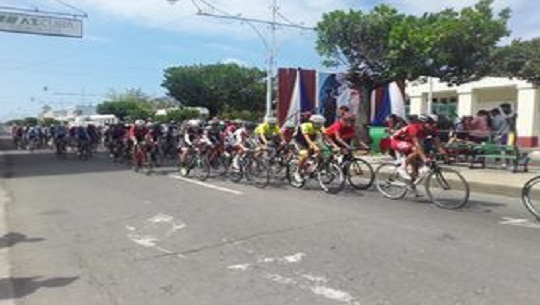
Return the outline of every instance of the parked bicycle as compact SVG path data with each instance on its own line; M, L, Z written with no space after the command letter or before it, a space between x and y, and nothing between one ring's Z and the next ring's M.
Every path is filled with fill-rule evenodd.
M377 169L375 174L376 180L376 186L379 192L384 196L390 199L402 199L409 191L419 195L417 187L423 185L430 201L440 208L449 209L457 209L465 207L469 201L470 191L469 185L465 178L457 171L450 168L446 168L440 167L436 161L431 161L426 164L429 170L424 173L421 173L419 177L414 180L409 180L402 178L398 172L401 162L397 162L381 164Z

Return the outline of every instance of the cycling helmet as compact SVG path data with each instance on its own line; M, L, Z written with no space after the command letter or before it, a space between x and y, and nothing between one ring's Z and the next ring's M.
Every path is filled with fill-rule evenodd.
M419 115L418 115L417 119L419 122L426 123L431 123L435 122L431 116L423 114Z
M244 124L244 128L246 128L248 130L254 130L256 128L256 124L252 122L245 122Z
M290 129L295 129L296 127L296 123L293 121L289 121L285 123L285 128Z
M188 122L188 126L192 128L199 128L201 124L201 121L199 120L189 120Z
M139 120L141 119L135 121L135 126L138 127L143 127L145 125L145 121L143 120Z
M277 118L273 117L266 117L265 120L266 123L273 124L277 124L278 122Z
M321 115L311 115L309 120L313 123L316 124L321 124L321 125L325 123L326 121L326 119Z

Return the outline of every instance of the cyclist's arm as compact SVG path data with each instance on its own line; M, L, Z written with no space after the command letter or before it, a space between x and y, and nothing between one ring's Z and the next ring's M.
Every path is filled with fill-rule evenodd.
M427 158L424 151L423 146L420 142L418 138L419 137L413 137L412 140L412 142L415 147L415 148L423 162L427 162Z
M268 139L266 137L265 133L263 132L259 135L264 145L268 145Z
M350 150L350 146L342 139L341 134L338 129L335 134L336 141L343 146L349 148ZM336 148L339 148L335 142L334 141L330 142L333 143ZM327 138L331 138L329 137L325 135Z
M189 133L186 132L184 135L184 141L188 146L192 146L193 144L190 139L190 137Z
M310 139L312 138L308 135L310 134L302 133L302 135L308 144L308 146L311 148L315 148L313 149L317 148L317 146L315 142Z

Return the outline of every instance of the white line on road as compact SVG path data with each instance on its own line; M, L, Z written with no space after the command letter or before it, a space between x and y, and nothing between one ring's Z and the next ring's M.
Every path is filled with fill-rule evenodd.
M538 223L531 222L530 220L526 219L522 219L507 217L502 218L504 219L503 221L499 222L499 224L516 226L536 229L540 229L540 224Z
M194 184L211 189L212 189L223 192L230 193L236 195L243 195L243 193L239 191L223 187L218 186L203 182L190 179L186 178L176 175L169 175L169 177L186 182Z

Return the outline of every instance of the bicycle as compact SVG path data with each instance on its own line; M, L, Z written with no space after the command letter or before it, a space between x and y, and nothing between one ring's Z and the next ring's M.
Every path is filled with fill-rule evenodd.
M298 160L294 159L289 162L287 170L287 176L290 184L296 188L303 188L308 179L315 179L318 181L321 188L324 192L331 194L336 194L344 189L345 179L344 170L333 157L332 151L326 148L322 150L321 155L319 158L309 157L305 165L305 169L303 169L303 177L299 180L294 177L298 167Z
M259 158L255 157L256 150L250 149L241 156L238 161L237 168L233 168L235 167L234 161L231 162L232 169L229 169L228 174L230 180L235 183L239 183L244 177L248 181L253 183L256 187L261 188L265 188L269 185L270 181L270 167L266 159ZM232 160L234 160L234 156Z
M57 158L62 159L66 159L67 157L67 140L63 138L60 138L55 141L56 150L55 155L56 153Z
M196 148L190 147L188 153L184 162L179 162L178 169L182 177L187 177L191 174L200 181L204 181L208 179L210 175L210 166L207 159L200 149Z
M78 146L77 155L78 153L79 160L86 161L89 159L92 153L91 154L91 149L89 140L81 140Z
M137 172L142 168L145 168L147 176L151 174L156 166L155 156L153 154L153 147L150 146L153 144L149 144L145 142L141 142L134 145L133 150L133 155L134 171Z
M351 149L347 149L346 152L341 154L337 156L338 163L342 169L346 179L353 188L357 190L365 190L370 188L374 182L375 176L373 168L368 161L354 155L354 152L360 150L357 148L353 148Z
M459 172L453 169L440 167L436 161L430 161L425 165L429 167L429 170L418 177L413 181L402 178L398 172L398 169L403 161L399 161L391 163L384 163L379 166L375 172L376 186L379 192L387 198L396 200L401 199L410 191L414 192L418 197L417 186L423 183L430 202L441 208L452 210L459 209L465 207L469 201L470 191L469 184ZM451 197L447 199L437 195L437 191L450 196L461 193L457 200L453 201Z
M540 222L540 176L537 176L526 182L522 189L522 201L525 206L530 213Z

